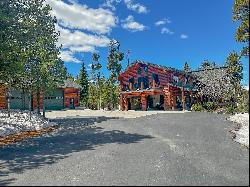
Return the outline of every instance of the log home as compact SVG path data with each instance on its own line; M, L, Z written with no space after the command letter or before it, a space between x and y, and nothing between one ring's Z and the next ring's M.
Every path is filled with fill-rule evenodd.
M64 80L64 84L60 86L52 92L50 94L46 94L44 99L43 98L43 94L40 94L40 107L42 110L43 106L43 101L44 101L46 110L60 110L66 108L74 109L75 107L79 107L80 103L80 86L74 82L69 80L65 81ZM31 107L32 110L37 108L37 99L36 94L32 95L32 100L27 92L26 94L25 91L17 90L12 90L14 89L10 90L10 108L12 109L16 109L27 110ZM6 109L7 107L7 99L6 95L7 91L4 87L0 85L0 109ZM32 103L29 102L32 101Z
M190 110L193 98L194 86L193 82L194 78L190 75L185 76L185 72L176 69L157 65L140 61L136 61L128 67L118 78L119 83L119 87L120 103L121 110L141 110L145 111L150 109L167 110Z

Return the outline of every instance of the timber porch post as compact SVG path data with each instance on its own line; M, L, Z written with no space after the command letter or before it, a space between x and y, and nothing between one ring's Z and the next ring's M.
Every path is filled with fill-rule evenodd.
M166 87L164 87L164 110L167 111L170 107L171 103L171 99L170 86L169 85Z
M171 103L172 109L174 112L176 105L176 96L173 92L172 90L171 95Z
M182 101L183 111L185 111L185 94L184 87L182 87L181 91L182 89Z
M125 111L128 111L128 103L127 96L125 96L123 97L124 107Z
M124 95L120 94L120 110L123 111L124 111L124 105L123 96Z
M191 89L190 94L190 108L192 106L193 102L193 91Z
M142 107L142 111L147 111L147 96L143 94L141 97Z

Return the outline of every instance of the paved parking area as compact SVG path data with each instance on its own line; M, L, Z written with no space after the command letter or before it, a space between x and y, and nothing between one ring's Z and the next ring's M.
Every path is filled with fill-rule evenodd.
M0 149L0 185L249 185L249 150L232 140L229 130L233 127L232 123L225 120L225 116L205 113L180 113L172 114L164 113L132 119L128 119L113 117L98 117L76 116L52 120L60 123L60 128L55 132L31 139Z

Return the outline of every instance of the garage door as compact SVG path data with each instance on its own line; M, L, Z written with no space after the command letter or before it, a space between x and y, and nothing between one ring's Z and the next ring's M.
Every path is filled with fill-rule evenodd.
M45 97L45 109L48 110L60 110L64 108L64 94L63 90L57 90L55 91L51 94Z
M29 110L30 102L30 98L28 94L22 93L23 92L16 90L12 90L14 91L10 91L10 108L13 109ZM7 103L8 105L7 97L6 99L6 109L7 107Z

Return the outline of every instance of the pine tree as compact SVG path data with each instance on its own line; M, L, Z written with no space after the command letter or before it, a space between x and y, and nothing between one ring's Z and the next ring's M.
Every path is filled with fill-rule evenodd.
M122 69L122 65L121 62L124 58L124 52L123 54L120 50L120 44L119 42L115 40L111 40L110 43L109 47L109 51L108 60L107 69L110 70L110 75L109 80L111 85L110 86L111 90L112 104L112 108L115 108L118 102L117 103L118 99L117 88L117 79L120 74Z
M92 58L93 61L92 66L92 71L94 72L92 76L94 80L94 82L96 86L98 91L97 90L97 94L99 99L98 105L98 109L102 108L101 107L101 91L102 87L101 89L100 79L101 73L100 75L100 70L102 67L102 66L99 61L100 55L96 53L93 53ZM97 75L96 73L97 71Z
M243 66L241 62L240 57L237 53L233 51L233 52L228 56L226 64L227 68L227 73L230 79L230 81L231 85L228 93L231 98L233 98L233 100L237 102L241 95L242 91L241 86L241 82L243 78Z
M81 68L78 79L78 83L79 83L81 87L80 96L80 101L83 106L86 106L87 102L88 93L89 85L88 80L88 76L85 66L84 62L83 61Z
M186 62L185 61L184 70L185 74L186 74L190 73L191 69L188 63Z
M97 95L98 91L96 85L92 82L90 82L88 87L88 91L87 104L88 108L92 109L93 110L97 110L98 108L98 100L99 102L98 93Z
M120 44L119 42L115 40L111 40L110 43L109 47L109 51L108 60L107 69L110 70L110 79L114 81L115 82L117 77L118 77L122 69L122 65L121 62L124 58L124 52L123 54L120 50Z
M204 60L201 65L200 64L199 70L205 70L212 69L217 67L215 62L209 62L208 60Z
M237 42L241 42L246 44L246 46L244 46L241 52L241 55L249 57L249 0L235 0L235 2L233 8L233 20L234 22L238 21L241 22L239 27L237 29L235 37Z
M8 0L0 2L1 9L0 14L1 22L0 33L2 41L0 41L0 47L1 53L0 57L1 65L3 62L5 69L0 71L5 73L4 74L2 82L6 84L8 88L14 88L29 91L31 98L36 92L38 105L38 113L40 113L40 94L43 93L50 92L61 84L65 78L66 70L63 62L59 57L59 49L56 45L59 34L55 30L56 18L50 15L51 7L47 5L45 0L25 0L27 1L17 0L14 1ZM7 18L3 15L6 9L11 18Z

